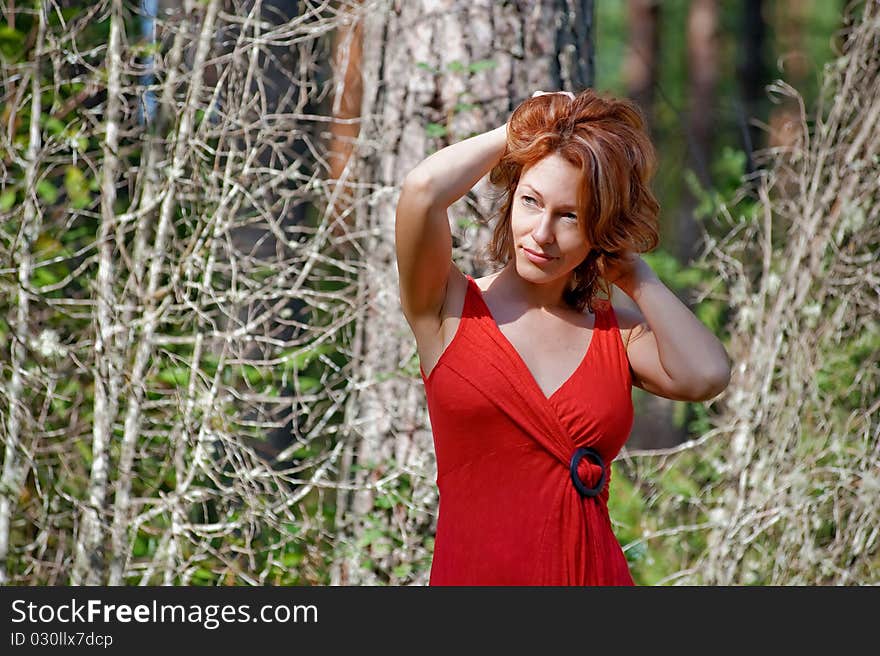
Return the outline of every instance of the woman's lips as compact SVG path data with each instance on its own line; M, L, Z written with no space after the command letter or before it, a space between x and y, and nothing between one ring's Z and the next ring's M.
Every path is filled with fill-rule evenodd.
M535 252L523 247L525 253L527 258L531 261L537 264L542 264L550 261L556 258L543 255Z

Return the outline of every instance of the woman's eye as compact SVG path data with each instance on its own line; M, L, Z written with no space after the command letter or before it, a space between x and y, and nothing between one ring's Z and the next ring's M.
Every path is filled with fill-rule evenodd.
M536 201L532 196L522 195L522 201L528 203L536 203ZM567 214L563 217L571 221L577 221L577 216L574 214Z

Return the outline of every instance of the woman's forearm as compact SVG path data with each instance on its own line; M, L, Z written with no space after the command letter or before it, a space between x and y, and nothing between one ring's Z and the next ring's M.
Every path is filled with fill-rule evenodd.
M463 196L484 176L497 164L505 152L507 139L507 123L497 128L450 145L432 154L415 167L408 175L425 182L434 203L447 208Z
M640 261L624 290L636 304L655 336L659 359L668 376L685 388L696 390L709 390L709 396L714 396L726 387L730 377L730 360L722 343L662 282L644 261Z

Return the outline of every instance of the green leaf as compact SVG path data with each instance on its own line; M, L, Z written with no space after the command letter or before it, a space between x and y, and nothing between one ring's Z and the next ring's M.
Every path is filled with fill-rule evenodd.
M268 381L269 373L264 371L261 369L252 365L242 365L241 370L244 377L250 385L257 385Z
M295 567L302 562L303 558L302 554L296 553L287 553L282 556L281 560L284 566L289 568L291 567Z
M16 191L12 189L8 189L0 193L0 211L7 211L15 204L16 198Z
M48 266L42 266L34 269L31 282L37 288L58 283L61 278Z
M447 133L447 128L443 125L436 123L428 123L425 130L427 136L433 138L444 137Z
M664 490L673 495L679 495L686 498L691 498L699 495L699 488L691 478L677 469L669 469L660 477L660 482Z
M46 233L42 233L38 237L34 245L34 251L41 256L42 259L47 259L57 254L63 250L63 246L60 241L59 241L52 236Z
M405 578L411 574L412 570L412 565L409 563L403 563L393 568L392 572L395 577L400 578Z
M374 506L381 509L389 509L394 507L395 503L393 499L388 495L384 495L376 498L374 502Z
M305 377L299 376L298 381L300 390L305 392L310 391L317 388L321 385L319 380L309 377Z
M716 336L720 334L723 328L723 323L725 308L723 303L719 301L704 301L695 308L696 314L700 321L710 329Z
M447 70L451 72L457 73L461 72L465 70L465 65L458 60L454 60L447 64Z
M89 205L91 199L91 195L89 189L89 182L83 172L74 166L67 166L65 172L64 186L73 206L77 209L81 209Z
M147 540L143 535L138 535L135 540L133 545L132 552L133 556L137 558L144 557L148 554L148 549Z
M95 230L90 228L87 226L78 226L80 227L73 228L63 233L60 237L61 241L66 244L76 241L84 237L93 237L95 234Z
M157 378L161 381L172 386L183 386L189 383L190 368L185 366L176 366L164 369L159 372Z
M87 444L81 439L75 439L74 444L82 460L82 464L88 467L90 467L93 460L93 455L91 450Z
M192 581L195 583L204 585L213 583L216 578L215 574L208 569L200 567L192 574Z
M426 62L421 61L416 63L416 66L421 69L429 72L433 74L439 73L439 70L433 67Z
M22 56L26 39L25 35L15 29L4 24L0 26L0 54L5 59L9 61L16 61Z
M65 128L65 124L56 118L52 117L47 117L44 121L45 128L50 134L56 136L60 135L64 132Z
M363 547L368 546L381 539L384 535L383 531L376 529L366 529L358 543L358 547Z
M476 73L485 70L495 68L498 64L493 60L486 59L482 60L479 60L470 64L468 67L471 73Z
M37 185L36 190L39 197L45 202L49 204L53 204L57 201L58 191L54 184L48 180L42 180Z
M286 359L284 366L285 370L290 371L302 371L315 359L322 354L326 355L332 353L335 349L334 345L330 344L321 344L311 348L291 350L282 354L281 357Z
M155 42L145 42L133 45L131 49L132 53L140 57L145 57L157 54L161 49L161 44L157 41Z

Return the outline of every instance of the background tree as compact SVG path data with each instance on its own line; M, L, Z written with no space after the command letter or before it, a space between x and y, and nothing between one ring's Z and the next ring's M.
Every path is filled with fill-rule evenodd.
M687 21L688 82L686 119L687 151L686 167L692 172L702 187L707 189L711 186L710 163L714 126L717 119L715 98L719 71L718 35L719 11L717 0L692 0L689 6ZM700 250L701 231L694 215L697 203L693 194L685 188L678 210L677 242L678 258L682 263L689 263Z
M627 23L628 29L627 50L623 64L623 76L629 98L636 102L643 112L650 132L654 132L655 116L654 105L658 82L660 43L660 23L661 3L657 0L627 0Z
M744 149L747 155L746 171L749 175L755 170L752 160L752 152L763 146L764 134L752 119L763 114L764 89L768 81L768 68L766 64L766 37L767 27L763 16L764 6L763 0L746 0L741 18L743 47L737 61L737 77L739 82L741 100L737 107L739 116L738 120L744 137Z

